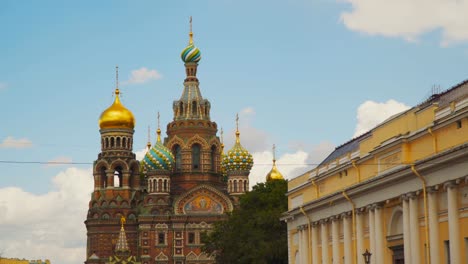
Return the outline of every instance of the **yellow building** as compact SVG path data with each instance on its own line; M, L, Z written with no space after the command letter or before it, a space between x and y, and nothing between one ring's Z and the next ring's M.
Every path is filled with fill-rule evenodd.
M288 236L289 263L325 263L365 264L363 254L367 249L371 254L370 263L382 264L399 263L430 263L434 264L445 263L457 264L468 263L468 80L442 93L434 95L423 103L390 118L370 131L336 148L317 168L289 181L288 188L288 210L281 219L287 222Z

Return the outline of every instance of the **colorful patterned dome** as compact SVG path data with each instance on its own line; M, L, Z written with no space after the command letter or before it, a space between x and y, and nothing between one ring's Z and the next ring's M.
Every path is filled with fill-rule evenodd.
M120 95L119 89L115 89L115 99L112 105L104 111L102 113L99 119L99 125L101 129L114 128L128 128L133 129L135 125L135 119L131 111L124 107L119 98L119 93Z
M174 157L171 151L163 145L161 141L160 136L161 132L159 128L157 132L158 133L158 137L156 142L151 149L148 150L143 159L142 162L147 170L172 170L174 163Z
M234 171L250 171L253 165L253 158L251 154L240 144L239 131L236 131L236 142L232 149L227 152L223 159L223 165L227 173Z
M201 59L201 53L199 49L192 43L191 43L182 51L181 56L182 61L186 63L195 62L199 62Z

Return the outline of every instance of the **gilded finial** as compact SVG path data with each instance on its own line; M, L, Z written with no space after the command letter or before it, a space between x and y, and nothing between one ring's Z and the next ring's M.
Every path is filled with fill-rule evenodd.
M123 229L124 225L126 222L126 220L124 216L121 216L120 220L122 229Z
M151 147L151 143L150 134L150 126L148 126L148 138L147 145L148 151Z
M276 146L277 145L273 144L273 149L272 147L273 151L273 163L275 166L276 160Z
M157 130L157 142L161 142L161 138L160 137L161 133L160 124L160 114L158 110L157 117L157 123L158 127Z
M190 26L189 39L189 45L193 44L193 39L192 24L192 16L190 16L189 22Z
M239 115L237 112L236 117L236 143L240 143L240 139L239 138L240 134L239 129Z
M116 86L115 93L117 97L120 93L119 90L119 85L118 72L118 68L119 68L117 64L116 66Z

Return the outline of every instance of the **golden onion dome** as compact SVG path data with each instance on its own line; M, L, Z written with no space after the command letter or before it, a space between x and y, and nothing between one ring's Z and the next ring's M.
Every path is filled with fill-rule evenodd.
M282 174L279 171L276 166L276 160L273 160L273 167L269 173L267 174L266 179L267 182L275 180L284 180L284 178Z
M120 92L118 88L116 88L115 93L115 99L112 105L104 111L102 113L99 119L99 125L100 129L115 128L128 128L133 129L135 126L135 119L131 111L124 107L120 100L119 96Z

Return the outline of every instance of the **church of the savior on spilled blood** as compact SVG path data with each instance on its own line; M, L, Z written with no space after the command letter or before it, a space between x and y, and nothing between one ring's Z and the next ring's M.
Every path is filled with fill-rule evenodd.
M210 119L211 103L201 95L197 75L197 69L201 56L200 50L193 44L193 35L190 29L189 44L180 54L185 66L186 76L181 98L173 102L173 121L167 124L167 137L163 138L158 127L156 143L148 143L148 149L143 159L138 161L133 150L133 139L135 119L131 111L124 107L120 100L118 86L115 90L115 99L112 105L101 114L99 121L101 140L101 151L93 165L94 187L85 224L87 229L87 252L85 264L129 263L152 264L172 263L176 264L191 263L214 263L214 257L202 253L201 233L211 229L214 222L225 219L227 212L231 212L238 204L240 195L248 191L250 171L253 165L252 155L241 145L239 129L236 133L236 141L231 150L224 154L223 144L217 135L218 125ZM273 163L273 167L266 180L283 178Z

